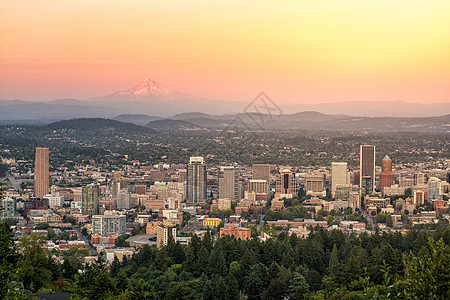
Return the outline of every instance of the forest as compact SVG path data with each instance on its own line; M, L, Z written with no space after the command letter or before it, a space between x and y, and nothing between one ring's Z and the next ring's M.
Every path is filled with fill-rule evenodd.
M256 237L247 241L237 240L231 237L213 238L208 231L203 237L193 236L190 243L186 246L172 240L158 251L155 247L145 246L130 258L124 258L121 263L116 257L109 266L101 256L95 262L83 264L84 250L73 249L55 254L41 247L46 240L34 235L23 236L16 242L9 227L4 221L0 227L0 299L31 299L40 292L69 292L71 299L450 299L450 227L444 224L432 232L412 230L405 235L398 233L353 234L349 235L337 230L327 231L321 228L313 228L309 236L303 239L283 232L275 238L262 241ZM52 254L63 256L64 263L57 262Z

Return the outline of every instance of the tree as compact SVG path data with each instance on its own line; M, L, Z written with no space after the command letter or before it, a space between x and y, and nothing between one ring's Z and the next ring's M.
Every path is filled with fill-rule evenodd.
M204 286L203 291L202 300L213 300L214 298L213 284L212 284L210 280L207 280Z
M285 299L289 295L289 291L284 281L279 279L272 279L267 289L263 292L262 297L262 299L267 300L281 300Z
M411 253L405 257L405 261L408 278L414 296L423 299L450 299L450 250L449 246L444 244L443 239L436 241L430 237L428 240L428 244L430 249L417 256L415 256Z
M121 293L125 291L130 289L130 284L128 279L124 271L122 269L117 275L117 276L115 279L115 285L118 292Z
M110 274L112 278L116 277L119 272L121 268L121 264L117 256L114 256L114 259L109 269Z
M226 285L227 289L226 290L228 299L233 300L239 300L240 298L239 285L237 279L233 276L231 275L231 271L230 273L227 277L226 281Z
M157 298L151 285L150 285L141 278L142 279L139 279L136 285L131 293L131 299L156 300Z
M19 287L14 284L17 280L16 271L15 273L17 263L19 256L17 255L12 232L11 232L10 228L6 222L1 222L0 225L0 299L13 299L19 296L16 292L20 292L18 290Z
M340 268L340 264L338 256L337 247L335 243L333 246L333 248L330 257L328 270L331 277L332 276L337 276L337 274Z
M309 293L309 286L304 276L299 273L295 272L290 287L290 293L293 299L299 299L297 300L303 299L307 299L307 297Z
M23 282L25 288L35 292L46 285L52 284L52 272L49 268L49 258L50 254L47 250L43 248L45 241L42 236L34 235L28 235L22 237L19 241L19 247L23 254L21 259L18 263L18 267L23 271Z
M106 268L104 261L100 258L93 263L87 265L83 273L78 276L77 285L77 289L76 287L77 294L83 298L91 300L102 298L107 294L115 292L115 287L113 282Z

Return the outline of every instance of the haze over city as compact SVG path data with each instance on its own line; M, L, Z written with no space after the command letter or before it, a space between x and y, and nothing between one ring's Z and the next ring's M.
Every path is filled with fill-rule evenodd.
M446 1L293 1L228 1L223 3L214 1L70 1L1 1L0 6L0 99L49 100L64 98L88 99L128 89L147 77L173 90L209 100L247 101L254 98L262 90L280 102L308 103L354 101L398 101L428 103L448 103L450 94L450 61L447 56L450 51L450 3Z

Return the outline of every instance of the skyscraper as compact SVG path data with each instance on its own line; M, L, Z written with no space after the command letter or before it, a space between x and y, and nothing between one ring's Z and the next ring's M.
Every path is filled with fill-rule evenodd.
M431 200L442 200L443 196L442 186L442 182L439 178L433 177L431 177L428 182L428 199Z
M90 216L99 214L99 204L100 186L97 184L90 184L88 185L83 187L82 190L82 212L84 215L88 215Z
M375 146L371 145L360 145L360 183L363 193L370 194L375 190Z
M253 164L252 167L252 171L253 175L252 179L259 180L266 180L269 184L270 182L270 165L268 164Z
M347 173L347 163L343 162L332 162L332 171L331 190L333 197L334 197L336 190L336 185L339 184L347 184L349 183Z
M219 193L219 199L227 198L238 201L240 200L239 191L239 171L232 167L221 167L218 175Z
M279 194L293 194L293 195L297 194L297 183L295 178L295 174L291 172L292 171L288 169L284 169L278 176L276 183L276 193Z
M170 238L173 238L175 242L176 240L177 232L176 227L175 225L167 223L168 224L164 224L157 226L156 230L157 232L157 248L159 249L164 246L168 244Z
M187 195L187 202L193 204L199 204L206 203L206 166L203 157L191 157L187 169L187 185L186 189Z
M37 147L39 148L35 148L35 156L34 189L34 193L36 198L41 198L45 195L49 193L49 148L43 148Z
M392 162L389 156L387 155L383 158L382 163L382 170L380 174L379 175L379 187L381 191L382 191L384 187L389 187L393 185L394 181L394 175L392 171Z

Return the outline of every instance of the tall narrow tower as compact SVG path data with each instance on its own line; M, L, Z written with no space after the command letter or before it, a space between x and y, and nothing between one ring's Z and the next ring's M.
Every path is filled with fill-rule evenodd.
M218 175L219 191L219 199L227 198L238 201L240 200L239 193L239 171L233 167L221 167Z
M37 147L39 148L35 148L35 160L34 183L34 194L36 198L41 198L45 195L49 193L49 148L43 148Z
M375 189L375 146L371 145L361 145L360 148L360 186L364 194L368 194L372 193Z
M193 204L199 204L206 203L206 166L203 157L191 157L188 165L187 172L187 202Z
M394 175L392 171L392 162L389 156L387 155L383 158L382 163L382 170L380 174L379 175L379 187L381 191L382 191L384 187L389 187L393 185L394 179Z

